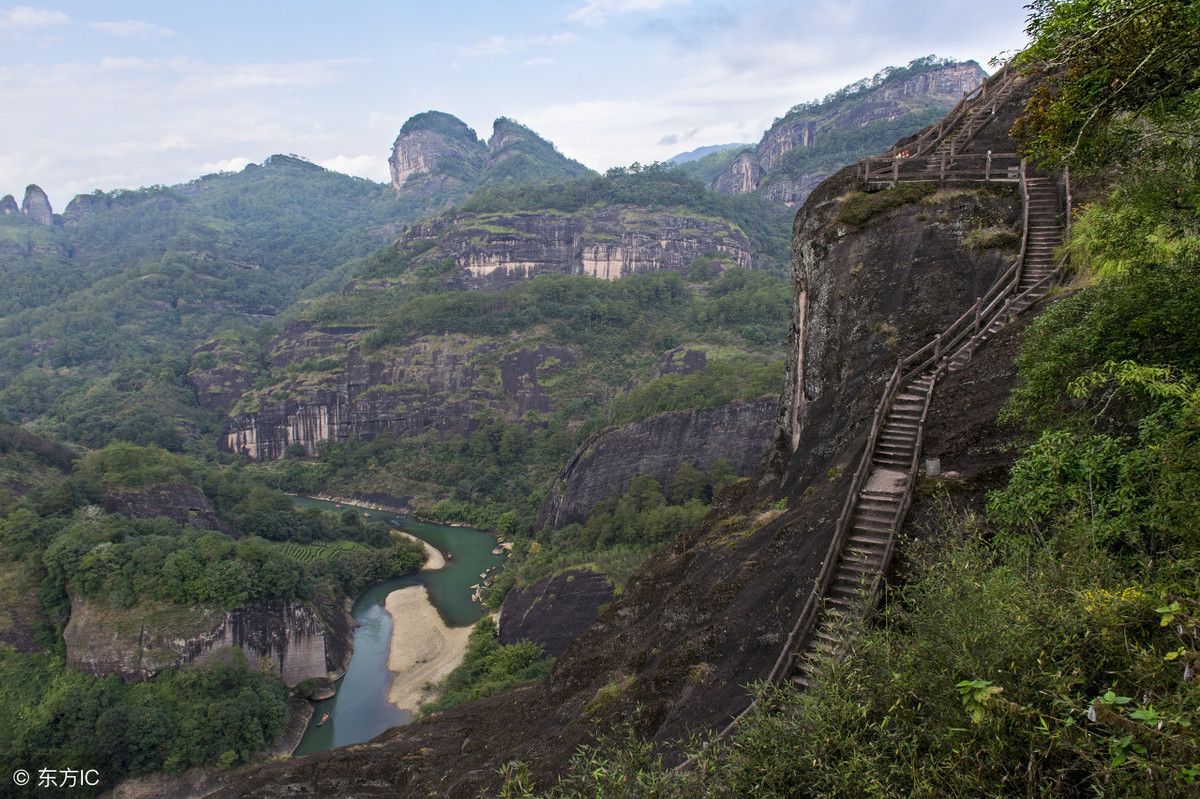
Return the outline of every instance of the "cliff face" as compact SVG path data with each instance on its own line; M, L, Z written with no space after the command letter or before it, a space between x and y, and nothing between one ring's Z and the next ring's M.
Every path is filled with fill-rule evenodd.
M53 212L47 194L38 186L32 183L26 189L20 212L39 224L48 226L53 224Z
M624 489L635 476L651 475L665 487L683 464L688 463L702 470L721 459L729 460L736 474L748 474L759 462L772 438L778 398L764 397L753 401L739 402L714 408L666 413L597 434L584 444L561 471L539 514L539 523L558 527L586 520L594 504Z
M420 252L411 261L411 269L452 258L457 271L446 275L446 282L460 289L498 288L515 281L550 273L584 275L610 280L637 273L668 270L686 273L698 256L719 257L724 264L753 267L752 246L744 233L734 224L714 218L621 206L609 206L571 214L550 211L504 214L455 214L413 226L395 245L398 252Z
M549 400L539 381L574 361L574 354L566 348L541 346L531 349L518 346L500 354L498 342L459 335L425 336L368 357L360 352L362 329L326 328L296 322L274 345L271 365L285 376L280 383L252 399L256 409L236 412L227 420L222 447L258 460L282 457L289 445L298 444L311 454L319 442L343 440L353 435L369 438L385 433L404 436L434 431L463 434L475 430L481 416L503 415L514 420L528 410L550 410ZM312 374L287 369L326 358L332 360L328 371ZM485 376L481 362L497 356L501 363L488 367Z
M574 570L538 580L527 587L510 589L501 607L498 623L498 637L501 644L511 644L527 640L541 646L546 654L557 657L588 627L598 614L601 607L614 599L613 585L605 576L593 571Z
M19 208L14 198L10 193L0 198L0 215L9 215L19 213Z
M116 674L126 681L148 680L163 669L206 660L225 647L241 648L250 663L270 662L289 687L311 677L325 677L343 667L327 642L326 621L309 605L279 601L258 602L227 612L215 609L143 604L127 610L119 610L73 597L70 619L64 633L69 666L94 675Z
M810 192L841 163L847 163L856 156L850 153L831 168L826 164L813 164L780 173L786 154L797 149L812 149L834 135L845 138L848 134L934 110L947 111L967 92L979 85L987 74L973 61L933 67L897 77L868 79L843 90L845 97L798 107L778 121L767 131L753 152L741 154L715 182L714 189L731 194L747 193L760 189L773 200L792 206L799 205ZM922 118L912 126L913 133L926 123Z
M495 120L491 137L486 143L479 139L474 130L452 115L436 111L429 111L410 118L402 127L388 158L393 189L400 195L433 187L453 191L509 178L520 180L573 177L590 173L582 165L563 156L549 143L527 128L509 119L503 118Z

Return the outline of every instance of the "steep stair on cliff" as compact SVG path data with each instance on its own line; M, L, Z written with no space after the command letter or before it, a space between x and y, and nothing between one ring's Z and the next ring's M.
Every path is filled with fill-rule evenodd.
M1056 183L1046 177L1028 176L1022 166L1021 181L1025 223L1021 254L1017 263L1004 274L991 291L930 344L900 362L883 396L836 533L812 598L801 617L778 664L773 679L785 677L802 690L811 687L814 673L824 659L842 655L856 625L871 612L889 568L897 533L907 513L917 473L925 419L936 381L945 370L964 368L977 346L1048 293L1053 276L1057 273L1053 250L1061 243L1063 232Z
M944 133L930 152L926 165L926 171L939 172L944 168L952 170L955 156L962 153L979 130L993 118L996 111L1011 95L1016 84L1016 73L1007 69L999 78L995 86L991 87L989 93L978 98L966 109L956 124Z

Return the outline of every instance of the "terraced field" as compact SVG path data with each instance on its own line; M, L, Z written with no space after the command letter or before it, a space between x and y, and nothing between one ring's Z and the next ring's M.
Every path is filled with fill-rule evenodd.
M361 543L350 541L338 541L304 545L293 543L283 543L277 544L289 557L301 563L307 564L323 560L330 560L342 553L358 549L370 549Z

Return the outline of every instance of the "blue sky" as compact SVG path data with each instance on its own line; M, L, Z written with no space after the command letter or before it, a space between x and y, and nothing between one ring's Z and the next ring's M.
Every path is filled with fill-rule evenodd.
M44 186L58 210L77 192L184 181L208 172L235 168L277 152L297 153L331 168L384 181L390 145L406 117L431 108L455 113L486 138L497 116L513 116L556 143L560 150L594 168L657 160L705 144L756 140L775 117L799 102L819 97L881 68L932 53L980 62L1024 44L1022 0L924 2L727 0L622 0L379 2L68 2L6 5L0 0L0 106L5 132L0 149L0 193L19 194L30 181Z

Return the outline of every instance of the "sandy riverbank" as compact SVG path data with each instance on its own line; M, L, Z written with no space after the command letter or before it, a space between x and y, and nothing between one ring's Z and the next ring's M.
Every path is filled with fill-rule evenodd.
M392 617L393 625L388 667L394 674L388 694L388 700L399 708L415 712L422 702L432 698L427 686L442 679L462 662L471 627L450 628L444 622L430 600L423 584L395 590L385 599L385 608Z
M441 551L429 543L407 532L400 530L395 530L402 536L423 545L427 557L421 571L433 571L445 568L446 564L446 559Z

